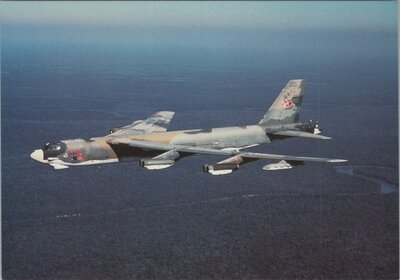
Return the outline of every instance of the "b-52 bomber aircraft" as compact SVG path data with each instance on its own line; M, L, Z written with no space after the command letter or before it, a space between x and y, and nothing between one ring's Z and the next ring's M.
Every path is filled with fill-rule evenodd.
M238 169L240 165L253 161L263 159L279 161L264 166L263 170L272 170L289 169L307 161L314 162L343 162L347 160L259 153L242 151L244 149L292 137L302 137L316 139L332 139L321 135L317 122L310 121L305 123L299 123L299 115L303 97L304 81L299 79L289 81L260 121L254 125L239 126L207 129L196 129L176 131L167 131L168 126L175 112L165 111L160 111L143 120L139 120L123 127L111 129L110 134L105 136L92 138L87 141L82 139L62 140L57 143L48 143L41 149L37 149L31 154L31 158L42 163L48 164L56 169L63 169L72 166L82 166L87 165L119 162L125 158L134 157L140 158L139 166L149 169L162 169L172 166L175 162L184 157L195 154L216 155L229 157L214 164L203 165L203 171L215 175L221 175L230 173Z

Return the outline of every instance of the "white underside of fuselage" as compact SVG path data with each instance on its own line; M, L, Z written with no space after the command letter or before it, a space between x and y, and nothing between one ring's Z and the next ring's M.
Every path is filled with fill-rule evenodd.
M49 158L45 163L47 163L51 166L52 166L56 169L64 169L69 167L70 166L83 166L101 164L112 163L116 163L120 161L117 159L96 160L90 160L82 162L76 163L70 163L62 161L63 160Z

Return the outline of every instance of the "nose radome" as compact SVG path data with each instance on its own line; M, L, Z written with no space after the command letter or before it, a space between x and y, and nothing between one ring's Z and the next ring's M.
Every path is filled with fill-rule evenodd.
M44 155L43 150L39 149L37 149L32 152L30 156L31 156L31 158L37 161L42 162L47 162L44 159Z

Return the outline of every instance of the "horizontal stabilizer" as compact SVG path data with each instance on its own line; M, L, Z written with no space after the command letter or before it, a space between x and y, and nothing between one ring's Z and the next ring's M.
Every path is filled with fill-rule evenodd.
M325 140L332 139L331 137L320 135L302 131L288 130L284 130L286 131L280 131L271 133L271 134L276 135L294 137L302 137L307 138L320 139Z

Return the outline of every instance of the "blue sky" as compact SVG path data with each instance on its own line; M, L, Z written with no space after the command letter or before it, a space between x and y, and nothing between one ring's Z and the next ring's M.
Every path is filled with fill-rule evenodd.
M397 1L349 1L321 1L305 2L301 1L289 2L250 1L244 2L227 1L217 2L156 2L70 2L66 1L56 2L1 2L1 15L2 23L8 25L22 24L33 25L58 25L136 27L191 27L256 28L287 29L315 28L320 29L344 29L393 30L397 25Z

